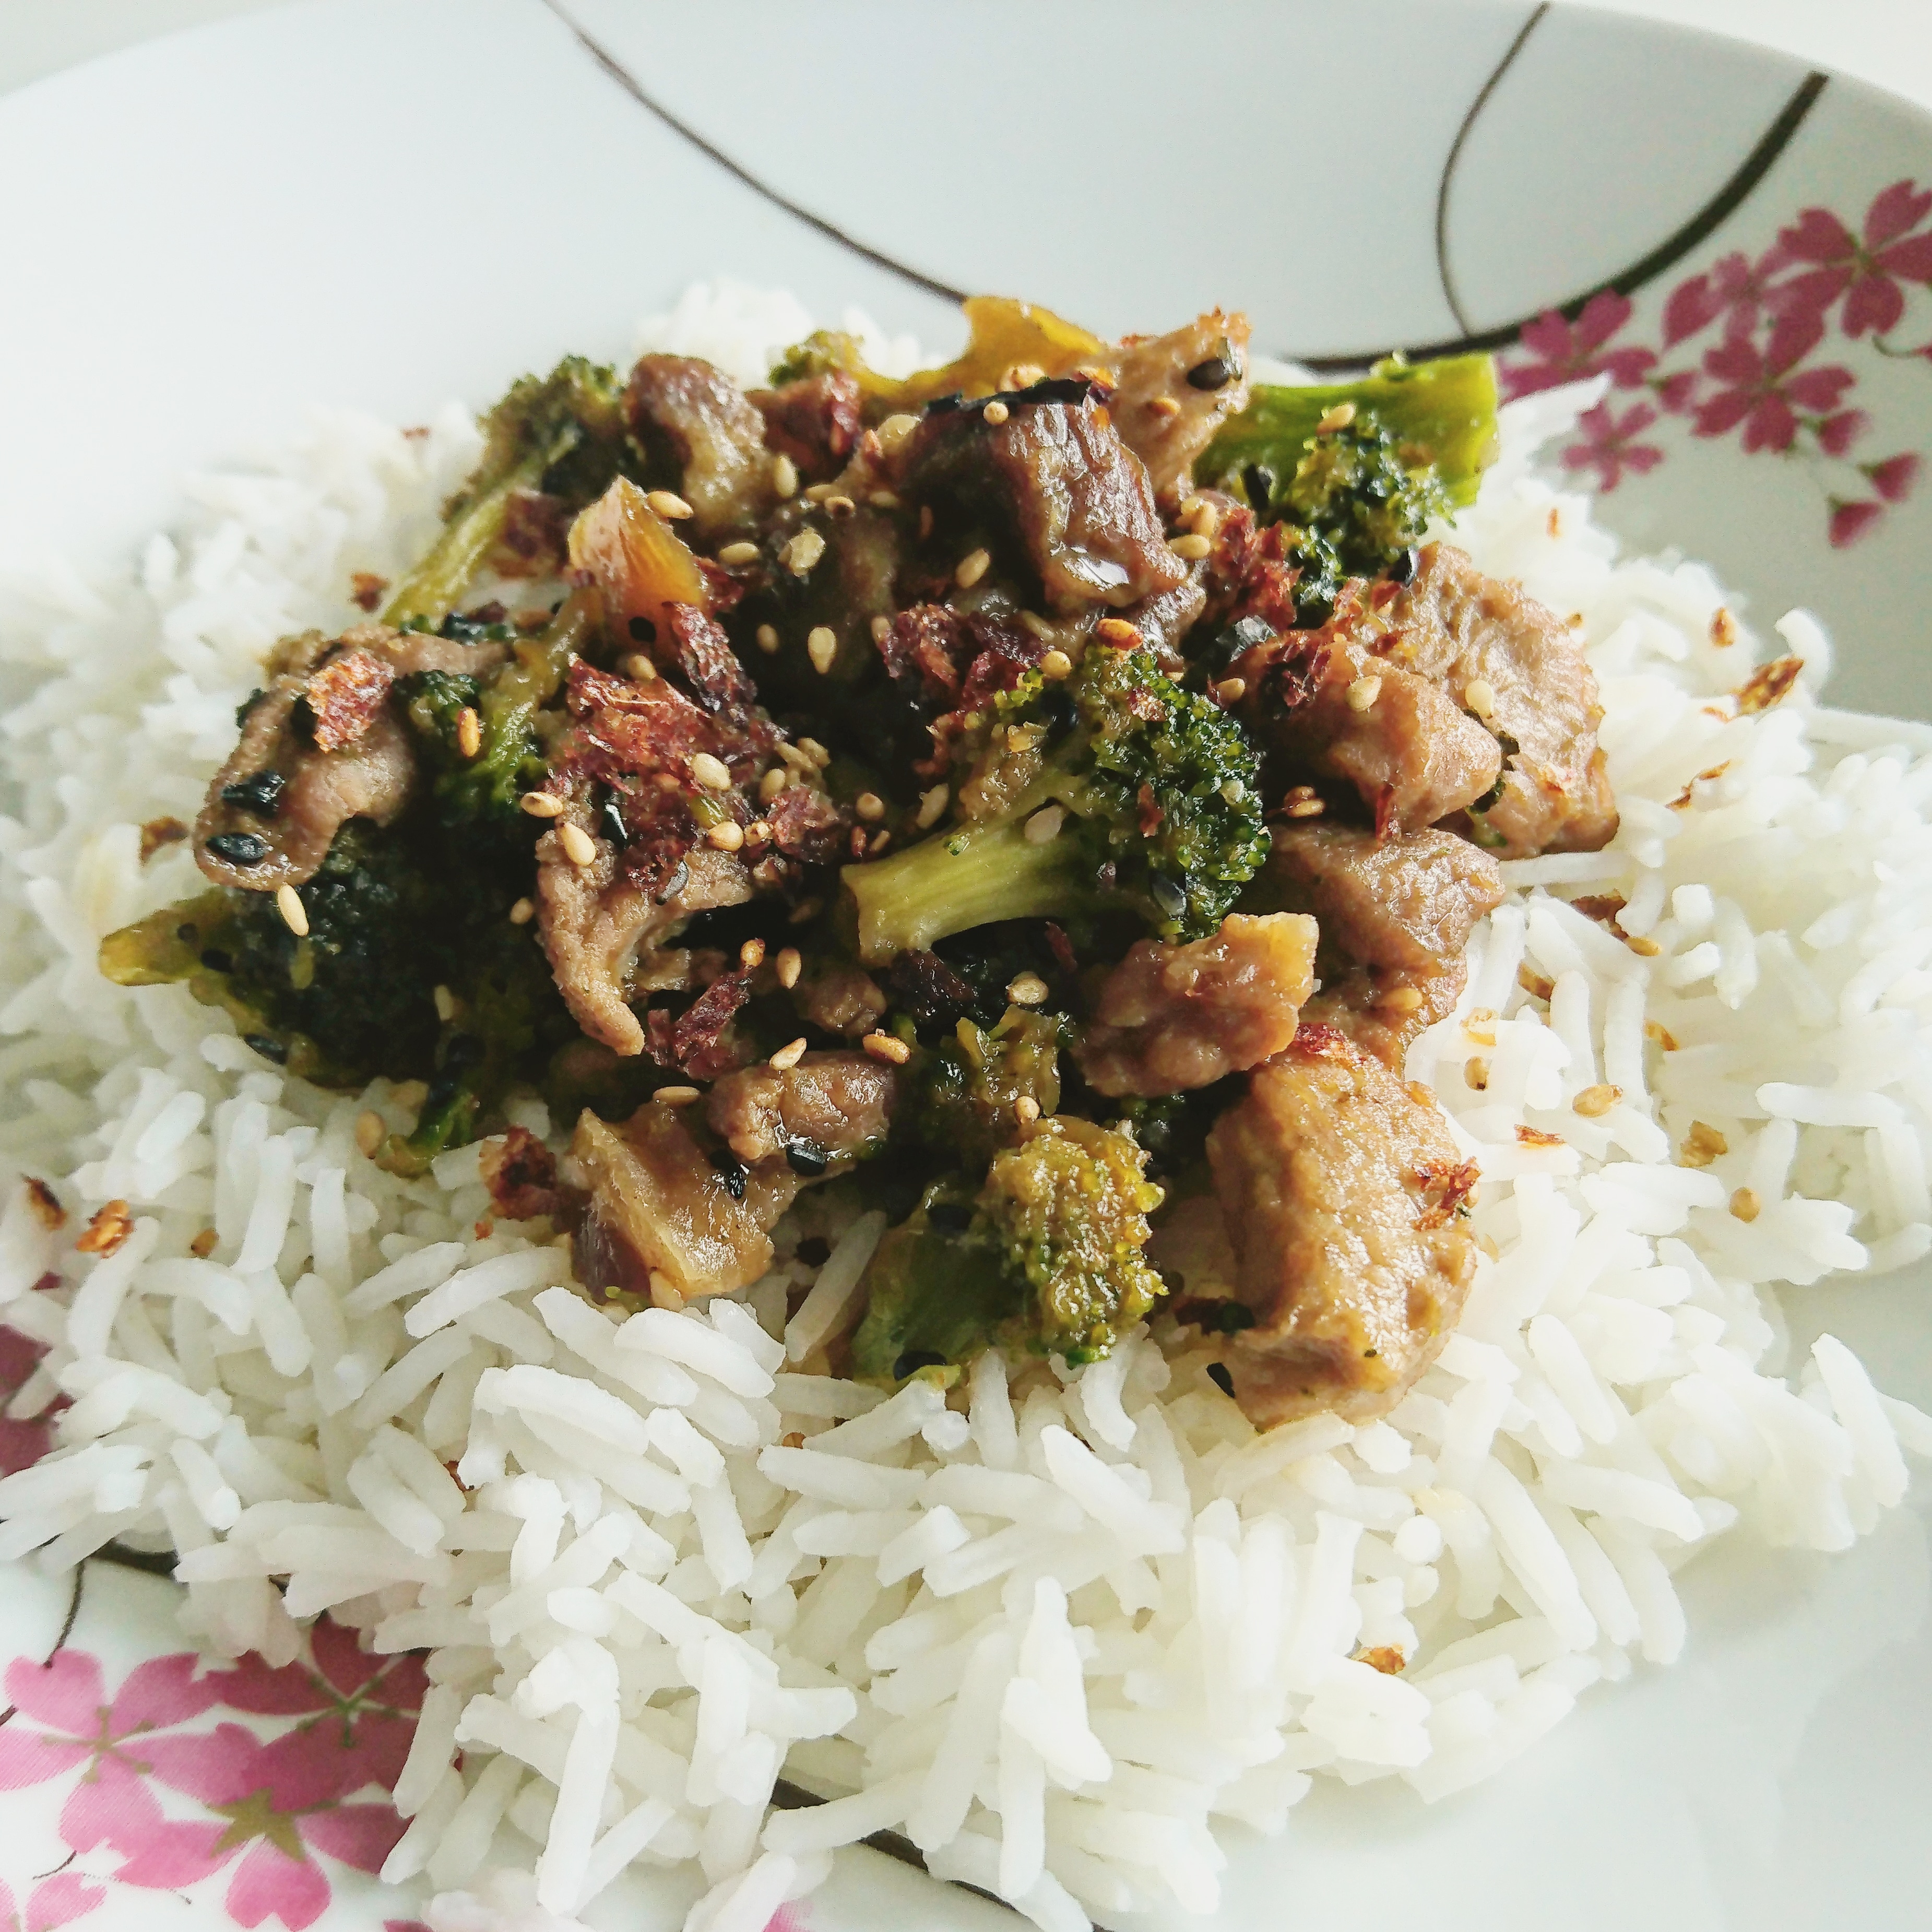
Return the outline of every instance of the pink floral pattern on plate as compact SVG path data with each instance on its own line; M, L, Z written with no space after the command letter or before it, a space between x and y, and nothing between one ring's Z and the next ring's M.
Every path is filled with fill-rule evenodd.
M46 1661L16 1658L4 1672L11 1712L0 1736L0 1790L64 1781L58 1831L70 1858L88 1864L46 1876L18 1904L9 1890L0 1899L0 1932L44 1932L95 1911L113 1887L220 1889L227 1918L248 1928L275 1919L290 1932L304 1932L330 1904L329 1861L375 1873L403 1828L386 1796L404 1763L424 1684L418 1660L364 1656L352 1634L325 1622L313 1631L309 1657L277 1670L255 1658L211 1671L190 1653L141 1663L110 1694L98 1661L86 1652L62 1648ZM195 1723L214 1712L228 1712L209 1726Z
M1672 286L1658 313L1655 344L1632 338L1635 304L1614 290L1594 295L1572 319L1550 310L1523 327L1516 348L1498 358L1504 393L1512 399L1593 375L1608 375L1612 392L1583 416L1558 460L1606 493L1663 464L1674 425L1706 440L1736 435L1744 454L1775 455L1804 467L1824 496L1829 542L1837 548L1858 542L1916 487L1922 463L1918 452L1862 458L1853 452L1873 427L1866 412L1850 403L1859 374L1845 359L1869 356L1932 361L1932 341L1909 346L1895 339L1918 292L1932 289L1932 194L1909 178L1893 182L1874 195L1856 230L1823 207L1804 207L1761 256L1732 253Z

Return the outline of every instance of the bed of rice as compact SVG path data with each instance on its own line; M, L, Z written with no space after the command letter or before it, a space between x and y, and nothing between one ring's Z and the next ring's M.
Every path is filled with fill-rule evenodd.
M1899 1499L1932 1420L1882 1394L1834 1341L1790 1360L1773 1283L1901 1267L1932 1246L1925 1145L1932 1115L1932 731L1820 709L1826 639L1802 614L1777 626L1808 675L1777 708L1733 715L1755 640L1716 644L1723 592L1696 565L1619 560L1588 509L1530 471L1534 446L1590 400L1576 390L1511 406L1504 454L1455 540L1581 625L1600 679L1623 828L1609 851L1507 865L1513 897L1477 934L1464 1006L1413 1054L1484 1176L1473 1226L1488 1250L1459 1333L1391 1417L1360 1428L1319 1418L1258 1437L1194 1361L1140 1340L1013 1399L998 1358L981 1359L962 1406L916 1384L896 1396L798 1371L852 1294L880 1223L860 1219L814 1276L782 1237L778 1271L734 1301L614 1322L569 1289L565 1250L494 1229L472 1148L405 1184L357 1153L357 1112L404 1117L386 1085L347 1098L285 1079L177 988L118 991L94 971L99 937L196 883L184 848L139 862L142 822L193 814L267 642L293 628L344 625L351 569L392 574L420 546L476 442L459 409L412 433L336 415L271 467L190 479L188 512L125 580L91 584L56 571L3 587L4 659L23 696L0 719L17 814L0 820L3 1318L49 1350L13 1414L68 1396L53 1456L0 1482L0 1556L66 1567L112 1539L180 1552L183 1624L213 1650L289 1658L325 1609L382 1650L427 1649L432 1688L395 1802L412 1820L386 1874L421 1886L437 1932L488 1922L480 1896L572 1920L630 1862L698 1862L706 1882L690 1932L751 1932L823 1875L830 1849L887 1827L1054 1932L1142 1908L1215 1909L1222 1818L1276 1830L1313 1778L1400 1778L1432 1800L1490 1774L1559 1720L1588 1686L1678 1658L1687 1640L1672 1572L1742 1520L1775 1543L1842 1549ZM752 373L803 320L782 299L694 291L653 337ZM74 1250L87 1214L114 1198L133 1204L133 1236L103 1259ZM1576 892L1621 893L1634 950L1564 902ZM1694 1119L1729 1149L1702 1168L1672 1164ZM77 1211L54 1234L32 1211L28 1172ZM780 1774L832 1800L814 1809L767 1809ZM1622 1097L1590 1118L1570 1102L1602 1083ZM1359 1660L1382 1646L1408 1660L1399 1676Z

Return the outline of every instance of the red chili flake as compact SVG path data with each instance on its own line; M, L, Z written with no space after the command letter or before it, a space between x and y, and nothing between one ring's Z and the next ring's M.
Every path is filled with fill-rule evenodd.
M565 1204L555 1157L544 1142L523 1127L512 1126L502 1137L483 1142L479 1162L481 1174L496 1215L506 1220L520 1221L556 1214Z
M1462 1210L1478 1186L1480 1177L1478 1164L1473 1160L1462 1162L1425 1162L1416 1170L1415 1179L1426 1196L1432 1196L1418 1214L1416 1225L1420 1229L1443 1226Z
M1139 787L1136 799L1138 829L1143 837L1151 837L1158 830L1164 816L1163 810L1156 800L1151 783L1144 781Z
M388 661L369 651L356 648L339 651L328 658L309 680L304 695L314 719L314 741L322 751L332 752L355 743L364 736L385 702L397 674Z
M352 575L351 601L358 608L366 612L373 613L377 609L388 586L388 580L374 573L358 571Z
M1788 656L1768 662L1756 668L1736 694L1740 715L1749 715L1763 712L1780 702L1789 692L1803 670L1803 660L1795 656Z
M190 828L178 818L170 816L158 818L146 822L141 828L139 850L139 860L145 866L157 852L170 845L184 841L190 836Z
M65 1226L68 1214L48 1183L36 1177L28 1175L24 1181L30 1208L44 1228L51 1232Z
M1518 1142L1525 1146L1547 1148L1563 1146L1566 1144L1561 1136L1529 1126L1520 1125L1514 1130Z
M1390 1646L1381 1646L1363 1648L1356 1653L1354 1660L1362 1662L1381 1673L1392 1676L1400 1675L1406 1667L1406 1658L1400 1648Z

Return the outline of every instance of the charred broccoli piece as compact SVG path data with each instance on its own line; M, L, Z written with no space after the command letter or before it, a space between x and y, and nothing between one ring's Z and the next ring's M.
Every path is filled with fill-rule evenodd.
M1060 1014L1030 1010L1015 1006L988 1030L964 1016L958 1020L953 1033L922 1060L914 1104L903 1114L922 1142L975 1167L1033 1121L1058 1112L1060 1094L1058 1050L1070 1039L1070 1023Z
M445 505L445 527L428 554L398 587L382 614L384 621L400 628L414 621L439 622L452 610L502 532L512 496L519 490L550 488L572 501L587 501L608 482L628 453L620 382L614 370L578 356L568 356L545 377L524 376L482 419L484 448L465 486Z
M1259 765L1239 725L1209 699L1168 680L1143 650L1121 652L1096 644L1070 679L1057 683L1031 671L996 701L971 772L955 789L955 821L892 858L846 868L842 875L856 905L860 956L873 964L990 921L1127 911L1159 936L1186 940L1211 933L1270 849L1259 794Z
M987 1346L1060 1356L1076 1366L1106 1356L1120 1334L1144 1317L1165 1288L1142 1256L1162 1191L1144 1180L1144 1155L1128 1133L1065 1115L1042 1120L1020 1144L997 1153L976 1198L956 1178L934 1184L912 1217L882 1240L866 1275L867 1312L853 1342L853 1371L864 1379L890 1384L926 1370L957 1368Z

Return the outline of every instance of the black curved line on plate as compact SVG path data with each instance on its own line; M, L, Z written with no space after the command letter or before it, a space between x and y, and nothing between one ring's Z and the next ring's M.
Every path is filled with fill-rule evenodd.
M84 1562L76 1565L69 1605L58 1635L48 1656L44 1661L43 1668L51 1666L53 1658L64 1648L77 1622L85 1588L86 1565Z
M1574 320L1592 298L1605 292L1631 294L1665 273L1715 230L1758 185L1790 143L1828 84L1828 75L1816 70L1808 74L1738 168L1705 206L1651 251L1616 274L1569 298L1497 327L1450 339L1408 346L1399 352L1418 362L1506 346L1516 340L1524 326L1552 308L1567 320ZM1394 351L1385 349L1312 358L1283 352L1316 373L1340 373L1358 370Z
M134 1570L172 1580L178 1558L166 1553L140 1551L112 1540L93 1553L89 1560L104 1562L117 1567Z
M1446 157L1438 181L1435 215L1434 240L1438 278L1448 306L1456 322L1467 334L1473 327L1461 303L1448 259L1447 227L1449 200L1454 175L1465 144L1495 90L1519 56L1532 32L1550 10L1550 0L1543 0L1529 14L1466 112Z
M638 80L620 60L572 18L559 0L542 0L542 3L563 24L599 67L641 106L703 155L768 202L863 260L938 297L956 304L966 300L966 293L880 251L789 197L742 165L646 92Z

